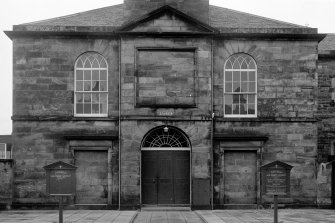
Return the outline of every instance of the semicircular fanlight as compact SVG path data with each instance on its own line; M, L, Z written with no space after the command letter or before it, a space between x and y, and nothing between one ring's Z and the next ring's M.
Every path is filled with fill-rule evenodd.
M153 147L157 148L162 147L172 147L170 148L177 147L189 147L189 143L187 139L184 135L183 133L176 129L171 127L162 127L153 130L147 135L145 139L142 147Z

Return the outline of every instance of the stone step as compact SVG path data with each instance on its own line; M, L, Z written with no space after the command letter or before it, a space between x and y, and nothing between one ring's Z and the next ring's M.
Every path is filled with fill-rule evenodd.
M231 210L238 209L257 209L257 204L228 204L230 205L226 204L225 204L223 209L233 209Z
M191 211L191 210L190 206L160 206L152 205L154 206L149 205L145 205L141 207L141 211L143 212L144 211Z

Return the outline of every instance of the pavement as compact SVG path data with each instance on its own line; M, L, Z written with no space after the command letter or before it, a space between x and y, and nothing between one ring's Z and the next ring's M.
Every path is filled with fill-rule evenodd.
M196 212L190 211L142 211L144 212L139 212L134 220L134 223L204 223L204 222L201 217Z
M131 223L136 216L137 211L122 211L100 210L65 210L63 213L63 223L71 223L75 222L82 223ZM0 211L0 223L5 223L58 223L59 217L59 212L56 210L27 210L20 211L13 210L9 211Z
M64 210L64 223L143 223L273 223L273 210L269 209L265 210L235 210L193 211L125 211L103 210ZM335 223L335 210L321 209L279 209L279 219L278 223ZM0 211L0 223L58 223L58 210L11 210L9 211Z
M213 223L211 222L220 223L274 223L273 213L273 209L266 209L264 210L225 210L203 211L195 211L208 223ZM335 210L323 209L278 209L278 223L335 223Z

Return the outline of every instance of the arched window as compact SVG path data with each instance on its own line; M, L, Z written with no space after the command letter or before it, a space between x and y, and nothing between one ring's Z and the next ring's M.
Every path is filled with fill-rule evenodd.
M108 107L108 66L106 60L99 54L95 52L88 52L81 55L77 60L75 64L75 99L74 112L75 116L94 117L107 117Z
M225 64L224 69L224 111L225 117L257 117L257 67L255 62L253 58L246 54L241 53L237 53L228 58Z

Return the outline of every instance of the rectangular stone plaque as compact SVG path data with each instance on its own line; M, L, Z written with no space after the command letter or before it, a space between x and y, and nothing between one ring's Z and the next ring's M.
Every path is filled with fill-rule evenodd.
M159 110L158 112L157 110L157 115L160 116L173 116L174 115L174 111L170 110Z
M153 107L195 107L195 79L196 69L195 48L178 49L166 48L138 48L136 52L136 106Z

